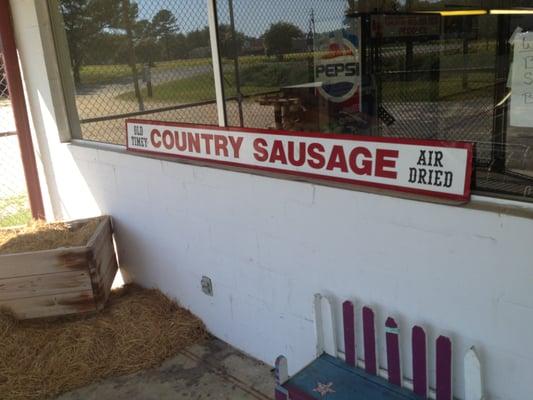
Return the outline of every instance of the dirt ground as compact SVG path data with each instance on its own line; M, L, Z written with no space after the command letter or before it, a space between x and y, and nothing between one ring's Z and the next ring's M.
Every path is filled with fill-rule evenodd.
M55 400L185 400L207 399L214 400L268 400L273 398L274 386L274 379L271 367L248 356L238 351L227 344L215 338L211 338L204 343L191 346L174 357L164 362L160 367L144 371L131 375L105 380L60 396Z

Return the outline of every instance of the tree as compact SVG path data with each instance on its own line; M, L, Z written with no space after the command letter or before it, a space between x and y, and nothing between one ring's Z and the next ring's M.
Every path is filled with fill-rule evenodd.
M218 29L219 43L220 47L220 51L223 57L232 58L238 56L241 52L243 45L245 41L246 37L242 32L235 31L235 41L233 37L233 32L230 26L226 24L219 24Z
M299 27L287 22L279 22L270 25L269 29L264 34L264 43L266 50L268 56L275 55L280 59L282 59L284 54L291 52L293 45L292 41L298 38L302 38L304 34Z
M166 59L170 59L170 54L169 45L170 39L180 30L177 24L177 20L172 12L166 9L161 9L152 19L151 25L151 29L154 36L158 41L162 41L164 43Z
M132 38L135 51L138 60L151 66L154 66L154 61L160 57L161 53L161 49L154 31L151 21L143 19L132 23Z
M121 56L123 55L126 44L126 39L125 35L118 32L110 31L108 32L102 32L94 36L93 40L87 46L84 51L84 55L83 59L84 65L101 64L115 64L117 63L122 64L127 63L126 58Z
M74 78L76 86L81 86L81 81L80 70L91 46L96 38L107 28L116 28L122 26L121 0L61 0L59 5L63 18L66 32ZM131 17L136 18L138 8L134 3L130 8Z
M199 30L190 31L187 35L187 40L190 51L196 48L206 47L210 45L210 36L209 29L207 26Z

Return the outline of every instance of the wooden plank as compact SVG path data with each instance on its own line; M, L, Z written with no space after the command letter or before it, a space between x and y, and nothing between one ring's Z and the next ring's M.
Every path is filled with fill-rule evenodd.
M275 381L277 385L281 385L286 382L289 379L288 370L287 358L281 355L276 358L275 365Z
M109 295L114 277L118 268L112 236L112 232L111 228L110 219L106 218L98 227L91 241L92 258L89 271L91 278L95 300L98 309L103 308Z
M114 280L118 270L118 265L115 253L113 252L108 262L108 266L106 270L106 273L103 278L102 284L104 292L104 303L106 302L110 294Z
M54 295L79 291L80 292L92 289L91 282L88 272L82 271L67 271L62 273L38 275L33 275L22 277L0 279L0 307L4 301L39 296Z
M104 216L102 217L92 217L79 219L73 220L60 221L58 222L63 222L65 224L70 228L75 229L87 223L99 218L104 218L108 216Z
M38 318L62 315L75 314L96 311L92 290L87 291L68 293L57 295L33 297L6 301L1 304L9 309L20 319Z
M465 400L483 400L483 390L481 368L481 364L478 357L474 347L471 347L467 352L464 358L464 367L465 389Z
M402 382L400 354L399 341L399 328L395 320L391 317L388 317L385 324L386 340L387 362L388 376L388 380L391 384L402 387Z
M443 336L439 336L436 341L436 400L452 400L452 344L450 338Z
M377 371L377 360L376 339L375 335L374 312L371 308L366 306L362 308L363 330L364 353L365 361L365 371L370 374L376 375Z
M106 239L110 234L111 230L111 226L110 217L106 215L98 225L90 239L88 241L86 246L93 249L97 248L99 242Z
M347 366L344 360L324 354L289 379L283 386L289 390L291 400L295 398L333 400L423 400L408 389L392 385L381 377L368 374L364 370ZM303 393L309 396L295 397L293 395Z
M428 391L427 370L427 347L426 334L423 328L419 326L414 326L412 329L411 343L412 347L412 358L413 380L413 389L414 393L426 399Z
M343 322L344 334L345 356L345 360L348 365L355 367L356 365L356 352L355 329L355 314L353 302L348 301L343 302Z
M98 298L95 294L95 301L98 309L102 309L105 305L111 291L111 287L118 269L118 265L116 259L114 251L109 254L108 260L102 263L107 265L101 268L105 271L103 271L103 275L101 275L101 280L98 286L98 291L99 295Z
M288 400L288 391L285 389L281 387L277 387L276 385L275 392L275 400Z
M92 254L91 267L92 267L91 274L94 284L99 285L101 284L108 268L110 265L110 261L112 257L115 257L114 247L112 242L110 238L101 246L99 251Z
M289 379L288 370L287 359L281 355L276 358L275 364L275 400L288 400L288 392L282 385Z
M337 339L334 315L331 301L325 296L316 293L314 302L315 308L315 324L317 340L317 354L318 356L325 352L333 356L337 356Z
M90 257L90 252L86 247L78 246L79 247L63 248L41 251L0 255L0 279L62 272L69 271L84 271L88 268L88 264Z
M86 247L90 248L93 254L98 254L102 249L111 239L111 227L108 219L101 221L96 228L93 235L89 240Z

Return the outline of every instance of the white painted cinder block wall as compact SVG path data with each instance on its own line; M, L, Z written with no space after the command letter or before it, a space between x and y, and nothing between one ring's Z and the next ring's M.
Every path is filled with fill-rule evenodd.
M430 328L432 338L443 332L454 339L456 396L462 397L463 386L461 358L469 345L475 344L481 354L488 398L519 400L533 398L533 347L529 345L533 334L533 222L529 219L483 211L406 200L146 158L113 151L59 143L56 119L61 112L53 103L54 67L44 61L34 0L12 1L18 40L43 176L49 197L48 213L57 217L75 218L104 213L114 216L122 266L128 278L147 286L158 287L203 319L212 333L271 365L278 354L286 354L292 372L311 360L315 350L312 304L314 292L332 293L339 302L346 297L375 306L381 323L388 312L398 316L404 328L419 322ZM205 296L199 288L202 274L213 278L214 297ZM406 329L402 341L406 350L409 339ZM410 374L409 359L404 360L405 373Z

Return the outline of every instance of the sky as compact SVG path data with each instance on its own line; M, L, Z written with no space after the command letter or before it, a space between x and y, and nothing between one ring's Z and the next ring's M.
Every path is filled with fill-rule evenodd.
M314 9L317 31L325 30L342 27L343 16L348 0L233 0L233 6L236 30L244 33L249 36L258 37L267 30L271 23L282 21L290 22L296 25L306 33L309 29L310 12ZM202 28L207 25L207 0L136 0L139 5L139 18L144 19L149 19L161 9L167 9L173 12L177 19L180 31L185 33ZM229 23L228 0L218 0L218 15L219 23Z

